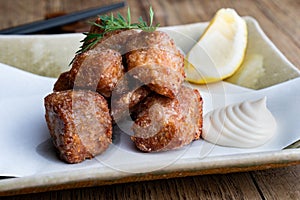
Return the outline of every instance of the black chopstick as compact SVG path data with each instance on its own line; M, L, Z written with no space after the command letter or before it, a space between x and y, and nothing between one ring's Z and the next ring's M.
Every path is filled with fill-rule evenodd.
M26 34L35 33L39 31L46 30L51 28L60 26L64 25L84 19L108 12L125 6L125 2L119 2L121 3L111 4L113 5L104 6L99 8L95 8L77 12L53 18L47 20L39 21L15 27L2 30L0 30L0 34Z

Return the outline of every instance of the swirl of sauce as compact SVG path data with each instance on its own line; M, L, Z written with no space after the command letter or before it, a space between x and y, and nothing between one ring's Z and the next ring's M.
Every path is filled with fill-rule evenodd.
M211 111L204 116L204 120L203 133L202 135L203 139L209 142L223 146L246 148L256 147L265 143L274 136L277 126L276 121L273 115L268 109L266 105L266 97L265 97L255 101L247 101L240 103L231 105Z

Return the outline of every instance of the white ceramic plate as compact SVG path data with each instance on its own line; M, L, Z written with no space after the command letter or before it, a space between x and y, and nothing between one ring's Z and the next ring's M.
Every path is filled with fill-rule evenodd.
M0 114L0 144L4 150L0 152L0 157L6 158L12 152L17 152L9 159L0 161L0 176L15 176L19 178L9 178L0 180L0 194L11 194L67 188L97 185L190 175L223 172L242 171L273 166L283 166L298 162L300 158L300 149L294 149L281 150L283 144L279 147L276 139L268 145L255 149L222 148L215 152L209 148L201 141L194 142L190 145L180 150L154 154L144 154L135 150L127 135L121 134L115 139L113 147L94 159L75 165L68 165L58 160L53 151L43 116L43 98L46 94L51 92L55 79L43 77L9 67L5 65L0 65L0 106L2 110ZM57 77L59 73L68 69L68 65L79 45L79 41L84 37L80 34L67 34L63 35L39 36L0 36L0 51L5 53L0 55L0 62L41 75ZM249 36L247 55L254 54L261 54L264 58L264 66L267 74L259 80L259 88L266 88L300 76L299 70L290 63L279 51L265 35L255 20L249 17L245 17L248 26ZM180 26L161 28L172 36L179 47L185 52L189 50L202 33L208 23L199 23ZM251 90L223 82L219 84L212 84L207 88L211 91L220 91L228 93L243 93L252 92ZM10 131L15 132L17 128L20 133L19 139L9 137ZM204 91L205 87L194 86ZM297 133L293 133L293 137L298 137Z

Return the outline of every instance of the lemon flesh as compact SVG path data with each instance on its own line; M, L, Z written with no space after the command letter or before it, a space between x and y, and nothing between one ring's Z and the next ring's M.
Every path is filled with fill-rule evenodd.
M240 66L244 58L247 42L247 26L245 21L234 10L229 8L225 9L223 8L218 11L201 37L194 47L190 51L187 55L185 65L186 79L191 82L202 84L219 81L231 76Z

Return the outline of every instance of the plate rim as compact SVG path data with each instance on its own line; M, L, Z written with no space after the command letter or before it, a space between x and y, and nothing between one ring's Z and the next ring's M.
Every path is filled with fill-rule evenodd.
M238 172L267 169L295 165L300 164L300 149L282 149L284 150L255 153L240 154L210 157L209 158L202 160L198 158L186 158L180 159L174 163L162 169L150 172L134 174L130 174L117 171L108 167L101 168L102 172L100 173L96 168L92 170L80 169L69 171L67 175L65 171L46 174L33 175L15 178L0 179L0 196L6 196L11 195L32 193L57 190L75 188L105 185L109 185L118 183L122 183L169 178L170 178L209 174ZM290 62L266 35L255 18L248 16L243 17L254 24L256 29L263 38L283 61L300 75L300 70ZM165 28L174 27L172 28L208 23L206 22L195 23L173 26L169 26Z
M199 175L218 174L224 174L236 172L242 172L275 168L296 165L300 164L300 149L283 149L285 150L256 153L239 154L233 155L210 157L208 159L190 158L179 159L179 161L160 170L143 173L128 173L115 170L106 166L101 168L101 172L99 174L99 169L95 168L87 170L85 169L79 169L68 171L66 176L66 171L50 173L13 178L9 178L0 180L0 196L4 196L42 192L66 189L116 184L152 180L182 177Z

